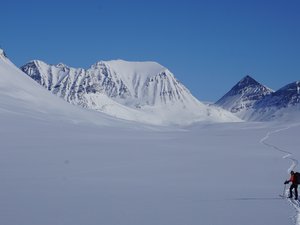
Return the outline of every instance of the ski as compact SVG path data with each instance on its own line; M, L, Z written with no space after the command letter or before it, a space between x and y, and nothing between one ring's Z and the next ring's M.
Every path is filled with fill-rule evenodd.
M295 200L294 198L289 198L281 194L279 194L279 198L280 197L283 199L287 199L290 203L294 205L295 207L300 208L300 200L299 199Z
M290 201L295 207L299 208L300 207L300 203L299 200L291 199L289 199Z

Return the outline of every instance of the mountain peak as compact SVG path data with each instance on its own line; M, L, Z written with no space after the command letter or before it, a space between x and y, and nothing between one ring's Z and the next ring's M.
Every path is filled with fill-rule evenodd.
M257 101L262 99L274 91L270 89L261 84L251 77L252 76L247 75L242 79L228 92L221 98L215 104L224 108L236 114L245 120L245 114L248 110L252 108Z
M296 95L300 95L300 81L295 81L293 82L288 84L278 90L274 93L276 95L278 93L291 93Z
M156 75L166 70L166 68L158 63L157 62L147 61L127 61L119 59L118 60L102 61L100 61L94 64L91 68L107 67L112 68L118 73L123 74L143 74L152 75Z
M262 112L268 111L272 112L278 110L295 106L300 104L300 81L296 81L286 85L270 95L265 97L265 98L260 101L258 101L255 107L256 111ZM273 114L272 114L266 115L272 118Z
M273 92L272 90L266 87L257 81L249 75L247 75L243 78L235 85L234 84L233 88L226 94L231 96L239 94L240 96L240 94L245 95L245 94L248 95L256 94L262 91L265 92Z
M287 104L294 103L299 103L300 101L300 81L295 81L283 87L274 93L274 96L282 96L287 99L285 99L285 102L287 102ZM288 95L288 98L286 98L287 97Z
M55 66L61 68L68 67L66 64L62 63L59 63Z
M249 75L246 75L245 77L240 80L237 84L237 86L241 88L242 87L248 86L251 85L262 85L253 78Z
M39 60L31 60L28 64L38 65L41 64L45 64L43 61Z
M69 68L66 64L62 63L59 63L55 65L49 65L43 61L39 60L32 60L30 61L26 64L21 67L21 69L26 66L28 66L32 68L35 67L39 68L44 67L44 68L46 67L53 66L57 68Z
M0 48L0 57L7 58L7 56L4 50Z

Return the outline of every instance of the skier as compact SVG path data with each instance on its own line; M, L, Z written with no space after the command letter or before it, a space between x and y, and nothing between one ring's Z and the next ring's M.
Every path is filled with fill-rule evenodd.
M294 188L295 192L295 200L299 199L298 198L298 183L300 180L298 182L298 176L296 176L300 173L296 173L293 171L290 172L291 176L290 179L285 181L284 184L288 184L289 182L293 182L292 183L289 189L289 197L287 198L292 198L293 196L292 191Z

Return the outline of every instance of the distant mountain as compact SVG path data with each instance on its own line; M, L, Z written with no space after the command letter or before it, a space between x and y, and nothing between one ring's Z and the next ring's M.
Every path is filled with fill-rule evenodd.
M103 61L98 62L87 69L75 68L69 67L63 64L53 65L49 65L41 61L35 60L21 67L22 70L37 82L56 95L75 105L79 105L84 108L97 110L119 118L143 122L158 124L189 124L198 121L211 121L218 122L237 121L238 119L230 113L220 108L206 105L198 101L189 91L185 86L180 83L168 69L155 62L129 62L121 60Z
M273 93L273 90L264 86L248 75L241 80L228 92L220 99L214 104L219 106L235 114L239 117L246 120L250 112L252 113L255 104L260 100Z
M263 121L268 120L277 119L281 117L286 117L291 112L299 111L300 116L299 106L300 100L300 82L294 82L289 84L275 92L272 90L264 86L249 76L246 76L239 82L226 94L219 100L215 104L224 108L230 111L239 117L245 120Z
M257 109L261 108L270 107L275 107L279 109L284 108L291 106L294 106L300 103L300 81L296 81L289 84L280 89L268 96L267 96L257 103L256 106Z
M252 119L257 120L269 120L276 119L281 117L286 118L291 114L295 114L296 111L300 116L300 82L296 81L289 84L269 95L259 101L257 101L254 107L254 113L252 113Z
M71 68L63 64L53 65L48 65L44 62L35 60L20 68L28 75L53 93L72 103L79 103L84 107L88 107L89 102L84 101L85 97L90 94L100 93L112 98L116 101L132 108L139 108L147 105L151 106L178 102L183 102L188 99L195 103L195 99L191 98L190 94L186 88L177 81L171 73L160 65L152 62L136 63L132 63L119 60L106 62L101 61L95 64L88 70Z

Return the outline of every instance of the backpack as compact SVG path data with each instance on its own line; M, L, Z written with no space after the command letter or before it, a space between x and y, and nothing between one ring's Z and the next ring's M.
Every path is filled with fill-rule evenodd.
M295 178L295 183L300 184L300 173L298 172L297 172L294 174Z

